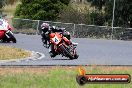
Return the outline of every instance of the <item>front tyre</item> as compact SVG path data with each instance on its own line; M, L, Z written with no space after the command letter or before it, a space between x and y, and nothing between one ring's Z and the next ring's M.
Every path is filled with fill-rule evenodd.
M12 41L14 43L18 42L17 41L12 32L11 31L7 31L6 34L6 36L9 42Z
M63 45L61 45L60 48L62 52L63 56L64 54L65 56L70 58L71 60L74 59L74 55L71 54L69 49L65 49L67 48Z
M12 38L10 40L14 43L16 43L17 42L15 37L13 35Z
M76 54L74 55L74 59L76 59L80 56L77 54Z

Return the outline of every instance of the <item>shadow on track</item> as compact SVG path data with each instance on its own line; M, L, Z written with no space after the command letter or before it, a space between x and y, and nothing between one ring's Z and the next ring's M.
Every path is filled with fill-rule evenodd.
M54 60L75 60L73 59L51 59Z

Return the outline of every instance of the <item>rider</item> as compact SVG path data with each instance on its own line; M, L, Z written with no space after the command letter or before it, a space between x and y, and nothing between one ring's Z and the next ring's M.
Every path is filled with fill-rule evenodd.
M49 48L49 53L51 57L55 57L57 55L57 53L56 54L53 47L53 44L50 44L50 38L49 35L50 33L52 33L52 32L62 32L63 33L63 35L67 36L68 37L68 40L70 40L70 33L63 29L60 29L54 26L50 27L48 23L42 23L41 28L42 29L42 33L41 36L42 36L42 41L44 46L47 48ZM69 41L69 45L71 43L71 41ZM48 47L47 45L49 45ZM48 43L48 44L47 43ZM50 47L50 48L49 47Z
M2 18L0 18L0 27L1 25L0 30L0 39L4 37L2 36L4 36L6 31L8 30L12 30L11 26L9 25L8 21Z

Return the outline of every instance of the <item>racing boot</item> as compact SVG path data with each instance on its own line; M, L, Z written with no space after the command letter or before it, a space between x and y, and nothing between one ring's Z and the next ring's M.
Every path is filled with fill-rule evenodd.
M45 48L49 48L47 42L48 41L43 38L41 38L43 43L43 45Z
M49 53L51 58L53 58L57 55L53 49L52 50L50 45L49 49Z

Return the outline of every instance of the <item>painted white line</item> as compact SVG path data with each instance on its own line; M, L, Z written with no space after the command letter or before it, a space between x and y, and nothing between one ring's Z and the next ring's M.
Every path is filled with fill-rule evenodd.
M36 59L40 59L39 60L46 57L45 56L43 53L37 52L35 52L41 55L42 56Z

